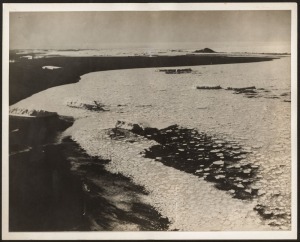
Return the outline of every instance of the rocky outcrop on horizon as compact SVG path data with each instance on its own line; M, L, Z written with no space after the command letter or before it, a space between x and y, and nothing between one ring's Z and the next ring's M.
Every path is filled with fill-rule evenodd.
M217 52L209 48L205 48L203 49L202 49L194 51L194 53L215 53Z

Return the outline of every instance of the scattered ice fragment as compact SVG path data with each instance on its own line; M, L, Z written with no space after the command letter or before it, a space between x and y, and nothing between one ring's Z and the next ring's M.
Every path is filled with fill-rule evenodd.
M222 160L217 161L213 162L214 165L223 166L224 165L224 161Z
M259 190L257 194L260 196L260 195L264 195L266 192L263 190Z
M62 67L54 66L43 66L42 69L48 70L52 70L59 69Z
M209 151L212 153L219 153L221 151L217 149Z
M216 175L215 178L217 179L221 179L225 178L225 175Z
M245 193L246 192L250 194L252 193L252 190L250 189L245 189Z
M251 172L251 169L245 169L243 172L243 173L248 174Z

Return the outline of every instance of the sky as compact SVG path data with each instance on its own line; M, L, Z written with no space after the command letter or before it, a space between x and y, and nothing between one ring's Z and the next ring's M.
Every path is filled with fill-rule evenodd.
M89 48L93 49L100 48L120 47L131 46L148 46L153 47L167 45L179 45L183 46L192 43L225 43L233 45L243 43L255 43L265 42L269 43L290 42L291 38L291 11L258 10L258 11L158 11L151 12L149 11L143 12L140 11L102 12L18 12L10 13L10 49L69 49L73 48L80 49Z

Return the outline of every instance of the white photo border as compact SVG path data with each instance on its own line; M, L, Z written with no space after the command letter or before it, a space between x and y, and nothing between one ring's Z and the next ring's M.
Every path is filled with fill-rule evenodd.
M167 240L224 239L270 239L274 240L287 239L297 239L297 3L280 2L282 3L120 3L46 3L41 4L31 3L22 4L14 3L3 4L3 27L2 66L3 70L2 75L2 240L44 240L48 239L57 240L68 240L72 239L81 240L142 240L147 239L156 240L160 239ZM291 127L292 161L291 169L292 179L292 224L291 231L270 231L261 232L255 231L231 232L227 231L213 232L9 232L8 225L8 170L8 143L9 93L9 13L14 12L47 12L96 11L191 11L205 11L220 10L224 11L235 10L291 10L291 100Z

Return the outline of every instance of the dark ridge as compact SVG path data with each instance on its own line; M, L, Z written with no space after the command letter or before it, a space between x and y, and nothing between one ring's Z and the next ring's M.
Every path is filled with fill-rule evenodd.
M198 89L211 90L219 90L223 88L219 85L216 86L199 86L195 87Z
M217 52L209 48L205 48L203 49L194 51L194 53L217 53Z
M142 202L139 196L148 194L143 187L135 184L128 178L120 174L112 174L105 169L105 165L110 161L96 157L91 157L75 142L69 137L65 137L57 144L57 140L63 130L72 125L72 118L55 116L36 118L10 116L9 173L9 231L19 232L40 231L79 231L102 230L115 230L117 225L129 224L138 230L152 231L161 230L167 230L169 223L168 219L163 217L152 207ZM127 201L124 203L115 197L120 195Z
M16 55L12 50L10 53L10 60L14 60L16 62L10 63L9 74L9 104L11 105L33 94L51 87L78 82L81 76L88 73L93 72L109 70L154 67L164 67L187 66L219 64L244 63L267 61L273 60L276 57L253 57L247 56L243 57L229 56L225 54L221 56L198 55L192 56L183 55L181 56L165 56L149 57L145 56L123 57L48 57L37 59L33 59L29 60L24 58L20 55ZM57 66L62 68L54 70L45 70L41 68L44 66Z
M190 68L186 68L188 69L162 69L158 71L163 72L167 74L176 74L191 73L192 71L192 69Z
M32 147L42 145L42 144L53 143L58 134L63 131L69 127L73 124L73 118L64 116L50 116L35 118L31 117L13 116L9 116L9 150L10 154L14 151L15 147L22 146Z
M251 90L255 90L257 88L255 86L251 86L249 87L235 88L231 87L227 87L226 91L227 90L233 90L239 92L243 92Z
M61 155L64 146L54 143L57 136L63 130L72 125L73 122L71 118L55 116L51 116L46 118L30 118L10 116L9 121L10 125L9 164L9 231L56 231L59 227L63 230L69 230L77 224L82 224L81 209L81 184L79 180L69 172L70 166Z

